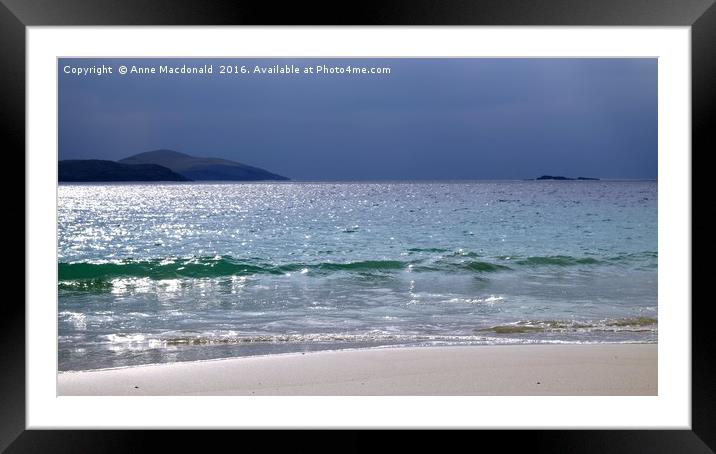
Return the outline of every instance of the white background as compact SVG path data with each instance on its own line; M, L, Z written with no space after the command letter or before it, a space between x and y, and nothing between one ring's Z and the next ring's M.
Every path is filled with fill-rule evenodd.
M156 427L217 428L227 427L399 427L662 428L690 428L691 212L690 177L690 28L686 27L379 27L239 27L28 27L27 32L27 281L27 428L84 428ZM322 57L658 57L659 171L658 179L659 265L659 359L658 396L644 397L270 397L84 397L56 396L57 348L56 174L57 148L57 57L138 57L168 57Z

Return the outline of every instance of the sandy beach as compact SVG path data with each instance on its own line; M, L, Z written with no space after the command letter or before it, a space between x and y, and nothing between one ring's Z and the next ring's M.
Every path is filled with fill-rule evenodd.
M303 353L153 365L83 372L62 372L58 374L57 395L384 395L654 395L658 393L657 344L599 344L595 345L533 345L391 348Z

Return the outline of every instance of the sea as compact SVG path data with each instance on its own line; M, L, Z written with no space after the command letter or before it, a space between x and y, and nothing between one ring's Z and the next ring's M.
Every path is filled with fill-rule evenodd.
M439 181L435 182L304 182L121 184L59 184L58 189L58 320L58 367L60 371L98 369L171 362L323 350L415 346L554 343L656 343L658 331L657 282L657 181Z

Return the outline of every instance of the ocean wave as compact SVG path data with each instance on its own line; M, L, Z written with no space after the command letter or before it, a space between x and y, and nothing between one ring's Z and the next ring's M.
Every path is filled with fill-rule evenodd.
M589 265L596 265L604 262L591 257L576 257L560 255L554 256L537 256L514 260L514 263L521 265L532 266L539 266L543 265L560 266Z
M111 281L99 279L75 280L71 280L63 281L61 277L58 285L58 289L72 291L103 291L112 289L113 286Z
M92 262L58 263L58 280L69 289L89 289L100 288L106 284L107 280L132 277L137 278L165 279L182 278L206 278L228 276L246 276L260 274L280 275L292 272L311 272L322 274L339 271L354 272L376 272L407 269L411 262L392 260L368 260L343 263L325 262L314 264L284 264L276 265L257 262L252 263L238 260L228 257L199 257L187 259L174 258L147 260L126 260L107 262Z
M488 273L511 270L509 266L486 261L457 261L439 260L434 262L418 265L412 265L409 269L413 272L465 272Z
M541 320L519 321L514 323L494 326L486 328L476 329L475 332L491 332L497 334L520 334L543 333L588 332L610 331L649 332L656 332L658 325L657 319L649 317L632 317L628 318L609 319L596 321L562 320Z
M248 275L260 273L271 273L278 274L282 272L263 265L240 262L224 257L198 257L185 259L173 258L146 260L134 260L128 259L119 261L58 263L58 276L60 281L92 281L100 283L109 279L127 277L147 277L155 279L167 279L181 277L187 277L194 278L237 275Z
M112 348L120 348L124 347L133 349L190 346L264 344L374 344L378 343L399 344L410 344L431 342L440 343L472 343L483 344L516 343L541 343L564 342L569 343L592 342L605 342L605 339L573 339L568 341L553 338L517 337L492 336L481 330L476 330L474 334L410 334L390 333L376 330L362 333L315 333L293 334L258 334L218 333L212 332L200 333L186 332L188 333L171 332L157 334L135 333L103 335L104 342ZM494 334L532 334L534 331L512 331L510 332L499 332Z
M111 287L111 281L120 278L147 278L155 280L185 278L209 278L235 276L270 275L283 275L293 273L322 276L334 273L356 273L365 275L390 273L400 271L414 272L477 273L491 273L512 271L518 268L588 266L620 266L626 262L641 263L645 261L652 263L656 257L656 252L632 253L599 259L592 257L576 257L563 255L547 256L504 256L487 259L474 260L478 255L472 252L460 250L452 253L441 253L417 260L396 260L376 259L345 262L293 263L276 264L254 259L241 260L226 256L179 258L175 257L157 259L135 260L131 259L108 261L58 263L59 288L63 290L90 291L104 291ZM445 249L419 249L434 254Z
M406 250L410 253L440 253L449 252L449 250L448 249L440 248L410 248Z

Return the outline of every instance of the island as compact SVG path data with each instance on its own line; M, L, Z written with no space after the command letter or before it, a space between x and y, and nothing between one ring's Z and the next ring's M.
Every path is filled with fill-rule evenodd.
M221 158L197 157L171 150L161 149L138 154L118 161L125 164L154 164L163 166L192 180L217 181L250 181L273 180L289 180L289 178L276 174L260 168Z
M147 181L190 181L190 179L167 168L156 164L146 164L130 165L107 160L61 160L58 164L58 182L124 182Z
M599 181L599 178L581 177L574 178L562 176L543 175L535 179L538 180L550 180L567 181L584 180L595 181Z
M238 181L289 180L289 178L262 169L226 159L197 157L170 150L156 150L138 154L116 161L91 159L79 160L60 160L58 166L58 182L88 182L173 181Z

